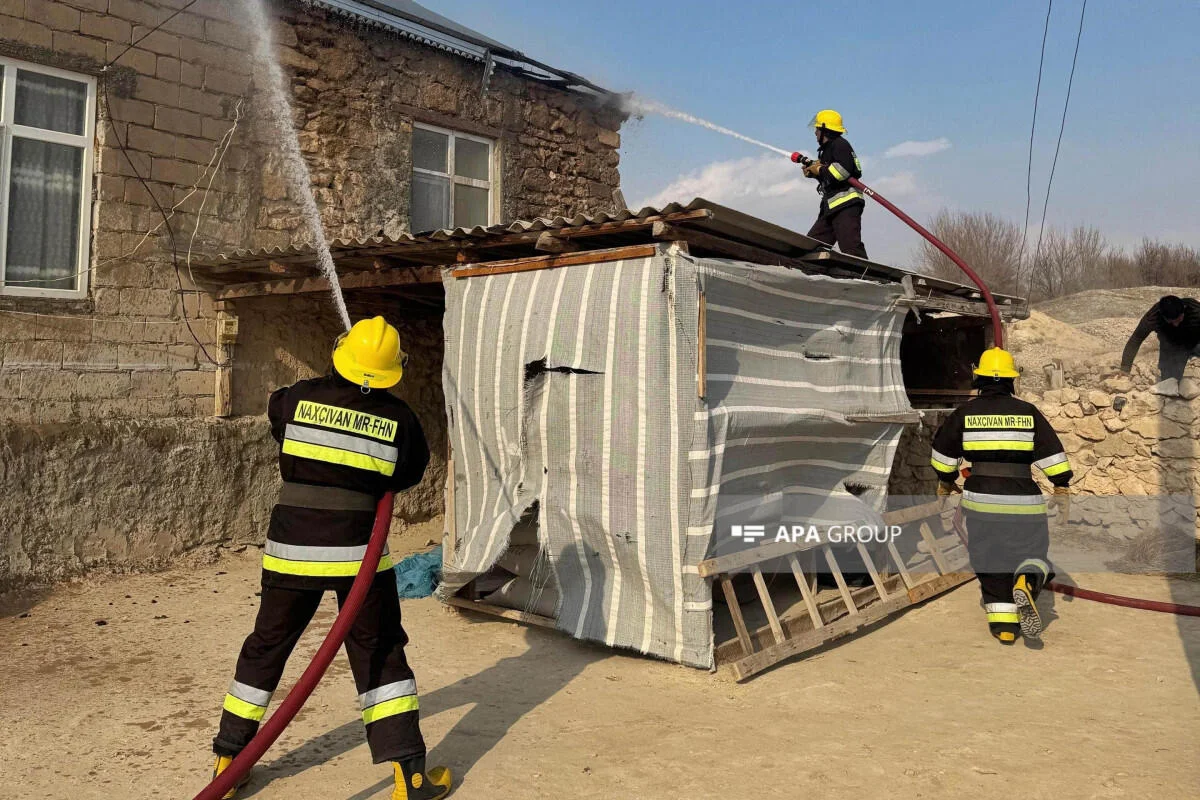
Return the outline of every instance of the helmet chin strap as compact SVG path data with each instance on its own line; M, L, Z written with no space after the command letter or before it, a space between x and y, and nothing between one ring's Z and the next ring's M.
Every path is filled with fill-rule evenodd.
M364 395L368 395L371 390L368 380L364 378L362 385L360 387L360 392Z

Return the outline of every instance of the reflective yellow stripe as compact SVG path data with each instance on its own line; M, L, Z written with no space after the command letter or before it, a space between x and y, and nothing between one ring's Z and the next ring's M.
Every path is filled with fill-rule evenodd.
M307 561L292 561L268 555L263 555L263 569L277 573L301 576L322 577L353 577L357 574L362 561L327 562ZM384 555L380 560L376 571L381 572L392 568L393 564L390 555Z
M336 429L370 437L390 443L395 441L398 425L395 421L358 411L302 400L298 405L294 417L295 421L327 428Z
M397 698L380 703L363 710L362 715L364 724L369 724L387 717L418 710L420 704L416 695Z
M1046 467L1043 471L1046 476L1052 476L1060 474L1064 472L1071 471L1071 467L1069 461L1063 461L1058 464Z
M827 201L827 207L831 209L835 208L849 201L862 198L862 196L859 192L851 190L840 194Z
M827 165L828 172L836 179L840 181L845 180L848 175L840 165L835 163Z
M258 706L236 697L231 694L227 694L223 706L225 710L239 717L257 722L262 720L265 714L266 707L262 706Z
M1034 444L1032 441L1028 442L999 440L991 441L963 441L963 450L997 450L1020 451L1034 451Z
M969 500L964 497L961 502L961 506L965 509L986 513L1007 514L1019 514L1023 515L1034 514L1046 514L1046 504L1011 504L991 503Z
M931 459L931 464L937 471L945 473L952 473L957 471L957 467L953 466L949 466L942 463L935 458Z
M394 475L395 464L379 458L330 447L285 439L282 452L289 455L377 472L387 476Z
M1020 618L1019 613L1007 612L987 612L987 621L990 623L1020 623Z

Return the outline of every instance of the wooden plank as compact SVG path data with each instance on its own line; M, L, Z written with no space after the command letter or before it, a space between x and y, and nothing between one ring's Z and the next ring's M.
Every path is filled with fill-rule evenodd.
M944 513L952 508L956 501L946 502L949 498L937 500L906 508L883 513L882 517L886 525L903 525Z
M737 552L700 562L698 569L699 577L711 577L721 573L735 572L758 563L775 558L780 558L814 549L821 546L820 542L808 543L796 543L788 542L767 542L752 549Z
M323 277L310 276L306 277L236 284L217 290L214 294L215 299L226 300L260 296L305 294L330 291L329 281ZM441 282L440 269L436 267L413 267L383 270L376 272L352 272L339 276L339 282L343 290L437 283Z
M845 603L848 612L852 615L858 614L859 610L854 602L839 566L830 548L827 545L822 547L825 559L830 568L839 591Z
M887 546L893 561L904 583L906 589L912 589L914 584L913 580L906 567L904 562L893 541L889 541Z
M478 601L473 601L459 597L453 596L444 600L448 605L459 608L548 629L557 629L557 625L554 619L547 617Z
M863 415L847 415L846 420L850 422L881 423L915 424L921 421L923 415L918 411L893 414Z
M699 399L705 399L707 395L706 374L706 295L702 290L698 296L698 330L697 353L697 390Z
M755 653L737 598L736 593L728 576L722 576L720 582L737 636L738 641L742 648L743 653L749 655Z
M862 542L856 542L857 550L865 565L875 587L879 594L880 599L884 600L888 599L888 594L883 582L878 571L865 546Z
M933 577L919 583L907 592L907 596L911 603L915 604L968 581L975 577L972 573L963 571L951 572L944 575Z
M806 608L798 606L778 615L786 637L790 638L810 632L815 628ZM822 600L820 594L815 595L818 614L825 624L847 615L844 599L833 589L830 596ZM735 637L717 643L714 649L715 660L722 666L729 664L743 657L741 645ZM747 620L750 639L756 651L776 645L774 633L766 623L764 614L764 624L751 629ZM879 602L878 594L873 584L863 587L851 588L851 596L857 606L862 609ZM891 596L905 592L898 578L884 578ZM777 610L779 597L777 592L773 597Z
M901 595L868 607L865 612L845 616L811 632L789 639L731 664L735 679L741 681L768 668L785 659L850 634L863 627L886 617L911 604L906 595Z
M664 221L660 221L653 224L652 234L655 239L673 241L684 241L694 247L715 252L737 260L759 264L786 266L800 268L808 266L801 260L760 247L739 242L709 233Z
M922 522L919 529L921 537L929 549L929 553L933 559L940 573L945 574L949 571L948 566L927 522Z
M788 556L788 561L802 596L814 629L821 627L824 623L816 603L815 598L807 577L803 572L796 556Z
M657 244L629 246L569 254L522 258L505 261L492 262L485 266L475 266L456 269L451 273L454 278L459 279L487 275L504 274L553 268L598 263L623 259L641 258L653 256L657 251Z
M760 569L756 568L751 573L771 629L777 643L785 640L785 635L775 608L768 591Z
M843 617L812 631L789 639L731 664L731 668L736 679L742 681L786 659L843 637L881 620L911 605L921 602L969 580L972 576L966 573L952 573L929 580L906 594L899 594L887 600L866 607L862 613Z

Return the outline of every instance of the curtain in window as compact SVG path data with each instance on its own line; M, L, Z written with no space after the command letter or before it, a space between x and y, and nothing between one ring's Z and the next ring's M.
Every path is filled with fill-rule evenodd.
M87 93L87 85L64 78L17 70L14 117L15 124L78 135L85 133L85 120Z
M28 288L75 289L77 278L83 149L64 145L14 137L12 141L11 180L9 200L7 252L5 278Z

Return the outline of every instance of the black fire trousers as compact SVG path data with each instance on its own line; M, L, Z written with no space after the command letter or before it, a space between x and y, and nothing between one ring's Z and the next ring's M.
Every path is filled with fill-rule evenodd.
M1006 519L996 514L974 514L967 512L966 517L968 536L968 553L972 569L978 577L982 598L985 604L999 603L1008 604L1013 602L1013 588L1018 575L1025 573L1031 580L1034 597L1053 576L1048 564L1049 530L1047 517L1043 514L1026 516L1017 521Z
M394 571L388 569L378 575L367 594L361 610L344 642L357 688L367 738L374 763L424 757L427 749L420 731L415 682L403 649L409 640L403 628ZM235 757L253 738L279 682L290 654L318 608L324 591L288 589L264 585L254 629L244 642L236 667L235 678L226 697L213 752ZM349 582L346 588L336 591L340 608L349 594Z
M866 259L867 253L861 237L861 223L864 206L862 202L853 202L843 207L830 211L822 200L820 215L809 231L808 236L832 247L836 243L844 254Z

